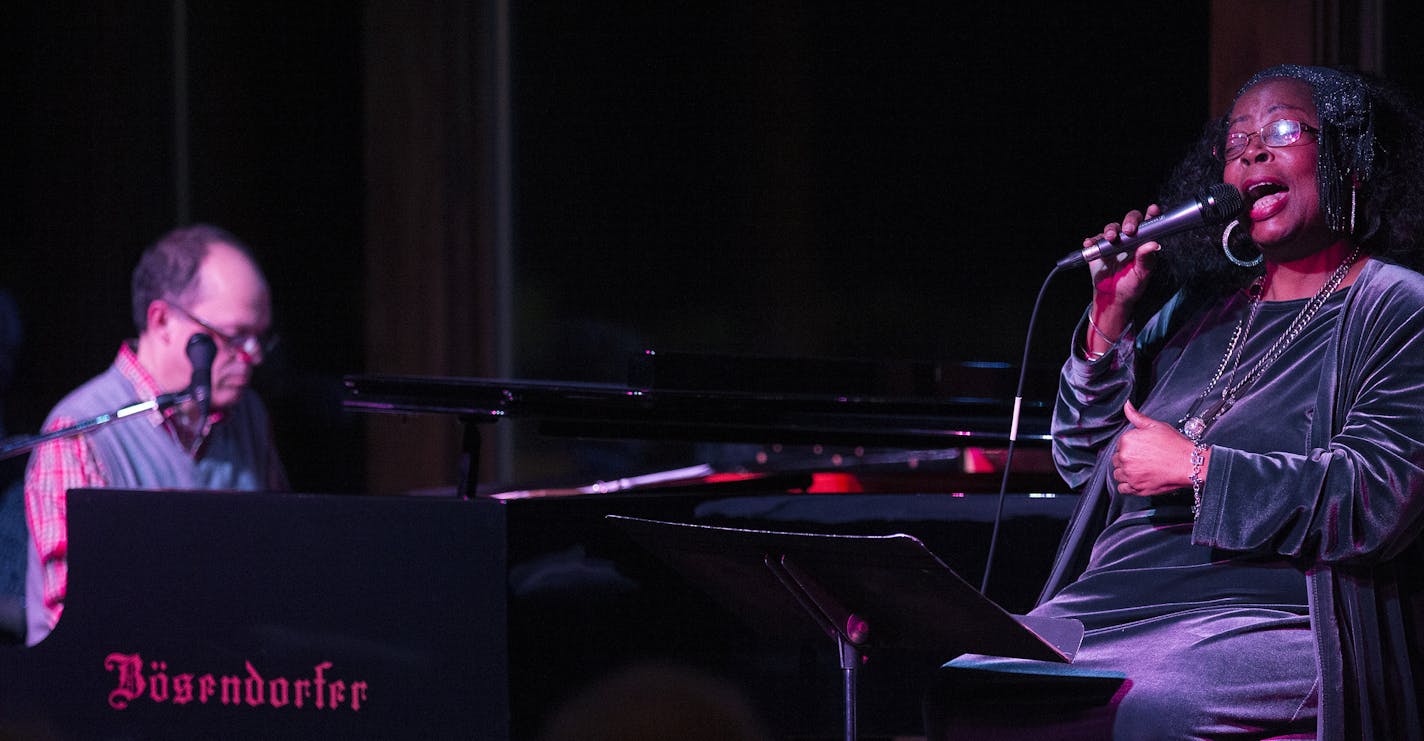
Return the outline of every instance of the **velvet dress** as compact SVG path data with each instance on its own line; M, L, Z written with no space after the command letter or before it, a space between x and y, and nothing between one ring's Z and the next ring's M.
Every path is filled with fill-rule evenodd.
M1078 347L1064 367L1054 421L1055 459L1066 481L1083 492L1036 614L1080 619L1086 630L1083 646L1065 674L1126 676L1100 732L1115 738L1254 738L1315 731L1320 738L1419 738L1421 721L1415 681L1420 669L1423 552L1419 535L1424 496L1424 277L1396 266L1372 260L1351 288L1336 292L1269 368L1201 438L1213 451L1199 516L1193 521L1190 490L1153 497L1119 495L1111 478L1111 450L1126 425L1121 406L1130 398L1147 417L1175 425L1249 372L1283 334L1306 300L1262 303L1236 358L1221 362L1249 302L1244 289L1223 299L1182 294L1102 360L1087 362ZM1005 672L1036 671L1042 663L966 655L949 664Z

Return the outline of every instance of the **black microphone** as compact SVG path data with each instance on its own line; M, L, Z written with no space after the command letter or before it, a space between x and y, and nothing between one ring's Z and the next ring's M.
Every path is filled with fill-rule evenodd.
M1162 239L1166 236L1204 226L1219 224L1236 217L1243 207L1243 199L1238 189L1229 183L1219 183L1195 194L1194 201L1140 223L1134 237L1122 237L1115 243L1099 238L1093 245L1071 253L1057 262L1058 268L1071 268L1083 265L1090 261L1133 250L1141 244Z
M212 337L203 333L195 333L189 340L186 347L186 353L192 367L192 374L189 391L193 399L197 401L199 406L199 419L205 419L208 413L212 387L212 365L217 352L216 344Z

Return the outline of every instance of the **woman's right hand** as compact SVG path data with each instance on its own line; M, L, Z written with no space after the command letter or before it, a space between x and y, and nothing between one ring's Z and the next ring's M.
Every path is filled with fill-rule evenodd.
M1090 331L1086 341L1088 350L1094 353L1105 353L1111 346L1107 339L1120 339L1137 301L1146 290L1160 245L1156 242L1146 242L1132 251L1110 256L1089 262L1090 275L1094 286L1093 304L1090 316L1097 331ZM1107 224L1101 234L1085 238L1083 247L1089 247L1101 238L1113 243L1136 235L1138 227L1142 222L1161 214L1161 209L1154 203L1144 211L1132 210L1121 221Z

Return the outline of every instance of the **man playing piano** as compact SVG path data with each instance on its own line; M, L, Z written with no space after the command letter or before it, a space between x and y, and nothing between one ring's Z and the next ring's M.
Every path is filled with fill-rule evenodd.
M263 361L271 315L268 283L247 248L228 232L205 224L171 231L143 253L132 277L132 308L138 339L123 342L111 367L70 393L52 410L43 427L49 433L136 402L188 389L194 375L187 351L190 338L202 333L215 342L208 410L191 401L170 409L104 425L79 435L42 443L32 454L25 480L26 513L32 544L26 581L28 642L31 646L52 631L62 612L67 582L66 492L71 489L103 487L232 490L286 490L286 476L274 447L266 409L248 387L254 368Z

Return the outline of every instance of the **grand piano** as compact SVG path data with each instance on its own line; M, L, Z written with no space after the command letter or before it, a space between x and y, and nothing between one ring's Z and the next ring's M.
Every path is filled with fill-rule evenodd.
M862 534L910 533L976 586L985 566L1010 418L1005 369L973 366L846 364L802 368L784 361L738 362L735 374L704 359L670 357L634 373L627 384L381 376L350 376L346 406L356 413L454 415L465 423L466 473L448 497L73 491L70 498L70 588L64 619L36 648L0 647L0 738L535 738L560 704L616 669L642 662L670 662L722 678L742 690L778 738L836 738L842 723L836 651L823 641L772 636L705 592L611 524L608 515L780 531ZM550 437L685 440L719 452L671 470L641 471L603 481L532 486L477 486L480 439L489 426L510 418L531 420ZM1046 463L1044 403L1029 401L1018 435L1021 465L1005 498L989 596L1012 612L1030 607L1074 500ZM916 735L924 678L948 656L889 651L870 657L860 679L860 724L864 738Z

